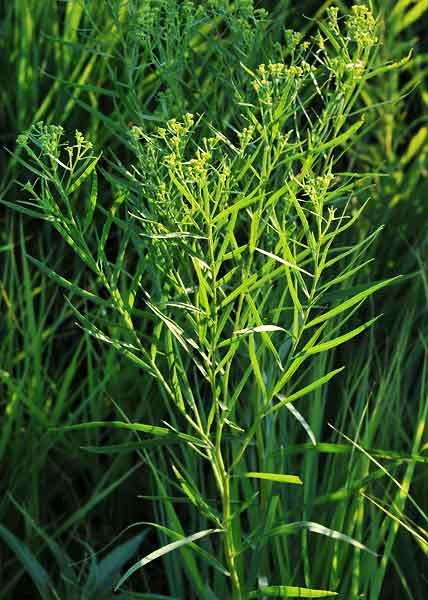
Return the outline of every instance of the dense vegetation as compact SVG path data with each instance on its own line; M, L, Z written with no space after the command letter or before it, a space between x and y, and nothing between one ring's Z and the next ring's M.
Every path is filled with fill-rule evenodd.
M246 600L250 598L319 597L423 600L428 588L427 448L428 356L427 322L428 6L427 0L376 0L356 5L340 1L164 0L2 1L0 118L1 154L0 326L1 598L57 600L104 598Z

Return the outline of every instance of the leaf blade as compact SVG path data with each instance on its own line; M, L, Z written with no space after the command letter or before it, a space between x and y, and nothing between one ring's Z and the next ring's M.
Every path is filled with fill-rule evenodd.
M183 537L179 540L170 543L152 552L141 559L126 571L115 586L114 591L116 592L131 575L136 571L154 560L179 548L214 533L223 531L219 529L209 529L197 532L189 536Z
M260 589L250 592L249 598L256 598L260 596L264 596L294 598L321 598L337 596L337 592L292 586L267 586Z
M302 485L303 483L299 476L287 474L274 473L258 472L247 472L243 475L249 478L253 478L267 480L282 483Z

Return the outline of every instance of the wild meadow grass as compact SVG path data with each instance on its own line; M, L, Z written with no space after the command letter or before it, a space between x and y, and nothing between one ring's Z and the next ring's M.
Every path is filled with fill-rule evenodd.
M15 2L4 9L3 67L10 77L0 96L4 108L2 189L0 396L4 412L0 436L4 493L0 502L2 553L2 598L176 598L237 599L278 597L424 598L427 586L424 574L428 544L426 497L427 340L424 332L428 289L426 276L427 56L422 36L428 8L423 0L363 4L262 2L80 2Z

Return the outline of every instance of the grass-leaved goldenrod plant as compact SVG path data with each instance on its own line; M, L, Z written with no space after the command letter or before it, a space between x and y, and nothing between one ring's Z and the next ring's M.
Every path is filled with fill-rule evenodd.
M366 331L377 317L355 323L355 315L362 303L392 280L352 288L352 282L368 266L363 255L377 235L378 229L350 244L349 235L364 209L365 178L342 169L344 152L365 132L364 110L357 110L365 80L385 71L373 66L372 52L377 43L376 22L369 9L358 4L343 18L331 7L317 34L308 40L289 30L279 58L253 69L242 63L248 85L237 88L229 119L221 131L205 117L189 113L154 126L131 122L122 153L100 154L79 130L72 141L65 142L63 127L38 122L18 138L18 160L31 178L23 187L27 199L12 206L20 212L49 222L81 260L87 272L76 282L33 258L37 265L68 292L71 308L84 332L109 345L139 368L151 421L134 422L118 407L121 418L67 425L61 430L101 428L132 432L128 441L86 448L95 453L136 452L151 474L159 520L139 525L157 529L165 543L130 567L113 585L117 591L133 583L134 574L159 557L165 559L172 583L185 577L191 584L187 598L204 598L333 597L337 591L314 589L301 579L296 535L302 531L327 536L358 551L372 552L364 543L322 523L301 519L301 490L305 483L298 471L289 472L287 454L277 450L287 446L291 423L315 446L318 441L305 416L305 402L343 369L339 365L320 373L315 360ZM148 15L137 15L138 42L151 47L156 41L143 31ZM114 201L108 210L100 199L107 188ZM170 552L180 549L180 562L171 560ZM173 87L165 98L182 97ZM168 44L157 47L160 62ZM135 542L120 568L135 550Z

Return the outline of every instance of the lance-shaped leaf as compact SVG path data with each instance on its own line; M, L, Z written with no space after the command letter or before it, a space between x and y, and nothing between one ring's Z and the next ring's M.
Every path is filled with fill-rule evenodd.
M340 314L364 300L372 294L388 285L401 277L397 276L378 283L355 295L349 299L330 310L308 322L305 327L306 329L319 324L332 318Z
M53 587L46 571L35 557L28 547L4 526L0 525L0 537L9 547L14 553L20 561L35 585L40 595L43 600L51 600Z
M264 596L272 597L301 598L322 598L335 596L339 595L336 592L291 586L283 586L270 586L262 587L261 589L250 592L249 598L261 598Z
M246 335L252 333L259 333L279 331L287 332L284 328L274 325L262 325L258 326L250 327L234 331L234 335Z
M59 427L50 429L53 431L69 431L105 427L124 429L145 433L160 437L175 438L192 443L196 445L205 445L202 440L189 434L178 432L173 432L167 428L137 423L117 421L93 421L91 422L83 423Z
M244 475L249 478L253 478L267 480L282 483L295 484L302 485L302 481L299 477L295 475L275 473L257 472L246 472Z
M140 560L127 570L125 574L120 578L113 591L117 591L123 584L134 572L155 560L183 546L188 545L211 534L221 532L223 531L219 529L208 529L193 534L166 545L147 555Z

